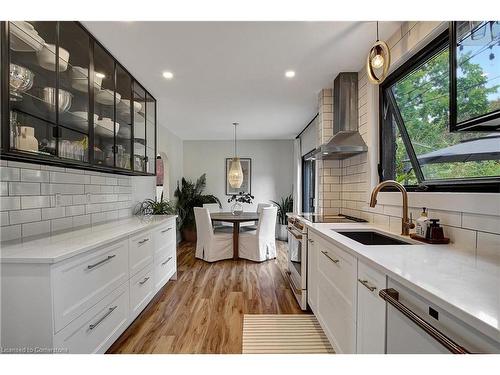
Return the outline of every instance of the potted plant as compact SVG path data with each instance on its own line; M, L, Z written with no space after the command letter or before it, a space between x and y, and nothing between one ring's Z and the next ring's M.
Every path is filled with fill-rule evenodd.
M139 215L147 216L152 215L172 215L176 213L175 206L169 201L164 199L162 193L159 201L151 199L147 199L137 204L134 210L134 214Z
M276 237L278 240L287 241L288 236L287 235L287 218L286 214L293 211L293 198L291 194L286 197L282 197L280 202L270 201L276 205L278 209L277 216L276 233Z
M241 215L242 211L243 213L243 208L242 203L246 203L251 204L254 198L254 196L248 193L241 192L237 194L234 194L229 198L227 202L229 203L234 202L234 203L231 208L231 211L234 216Z
M179 228L182 237L185 241L192 242L196 242L196 225L193 207L201 207L207 203L218 203L221 208L220 200L213 195L204 195L202 193L206 186L206 175L204 174L197 179L196 184L182 177L181 186L178 185L173 195L177 198L176 207L177 213L179 216Z

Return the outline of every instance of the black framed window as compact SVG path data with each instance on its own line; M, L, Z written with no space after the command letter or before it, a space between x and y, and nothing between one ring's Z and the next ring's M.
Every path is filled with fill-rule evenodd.
M403 184L409 189L456 191L499 191L500 173L500 132L459 132L453 133L449 131L450 105L450 66L448 32L442 34L410 60L394 72L380 87L381 164L380 173L381 180L393 179ZM476 64L468 73L459 77L461 87L477 83L473 94L487 102L491 91L487 85L477 85L485 73L480 64ZM460 94L458 106L466 107L468 96ZM478 114L483 108L475 108Z
M450 94L450 131L465 131L470 130L487 132L500 130L500 21L460 21L450 23L449 35L450 43L450 75L451 79Z
M315 188L315 160L303 158L302 165L302 212L306 213L310 213L314 212Z

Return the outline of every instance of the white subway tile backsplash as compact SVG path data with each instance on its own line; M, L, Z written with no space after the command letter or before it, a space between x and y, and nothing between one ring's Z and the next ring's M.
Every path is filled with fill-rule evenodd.
M52 183L56 183L79 184L84 184L89 183L89 176L82 174L71 173L63 172L50 172L50 182Z
M462 220L463 221L462 226L465 228L474 229L479 231L495 233L500 234L500 216L485 215L481 215L468 213L463 213Z
M23 210L26 209L50 207L51 203L50 200L50 196L22 196L21 199L21 207Z
M65 208L65 212L66 216L71 216L84 215L85 213L85 206L83 205L80 205L76 206L69 206Z
M432 219L440 219L439 223L451 226L462 227L462 213L460 212L446 211L430 209L428 211L428 217Z
M54 219L50 221L51 225L51 232L55 232L65 230L73 227L73 221L71 217L66 217L64 218Z
M93 184L102 185L106 184L106 177L100 176L91 176L90 184Z
M10 224L19 224L31 222L40 221L41 219L41 210L39 209L29 209L27 210L9 211L9 218Z
M2 226L1 229L0 240L3 241L8 241L17 239L21 238L21 225L11 225L9 226Z
M77 216L73 217L73 226L75 227L86 226L91 224L91 215L80 215L82 216Z
M23 162L13 161L8 161L7 164L10 167L17 168L34 169L39 170L41 169L40 165L36 164L27 163Z
M477 232L475 231L459 228L448 226L443 226L444 233L445 237L449 237L451 245L470 255L475 255L476 243L476 236Z
M42 211L42 219L45 220L59 218L66 216L65 211L65 207L53 207L51 208L43 208Z
M21 181L26 182L49 182L49 172L47 171L28 169L21 169Z
M10 182L9 185L9 194L10 196L19 195L39 195L41 194L40 185L39 183L19 182Z
M481 262L483 268L488 268L492 270L496 267L500 267L500 235L494 234L489 233L477 232L477 256L478 262Z
M0 183L0 196L7 196L8 194L8 182L4 181L3 181L1 182Z
M111 177L106 177L106 185L117 185L118 183L117 178Z
M50 221L46 220L48 221L41 221L25 224L22 225L22 235L23 237L27 237L37 235L48 233L50 232Z
M9 213L7 211L3 211L1 212L0 213L0 226L5 226L9 225Z
M4 167L2 166L0 169L0 180L5 181L19 181L20 177L20 171L18 168Z
M0 211L2 211L17 210L21 208L20 199L20 197L0 197Z
M77 194L84 194L84 185L72 184L55 184L49 183L51 184L41 184L41 195L64 194L70 195Z
M18 162L0 160L1 169L0 198L1 240L8 240L57 231L65 230L75 227L88 225L130 216L132 209L131 195L132 191L130 177L92 171L88 171Z

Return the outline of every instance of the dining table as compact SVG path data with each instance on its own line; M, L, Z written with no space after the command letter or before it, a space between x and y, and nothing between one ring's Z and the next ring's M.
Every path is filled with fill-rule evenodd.
M246 222L254 222L259 220L259 214L256 212L243 212L239 214L234 214L231 212L215 212L210 214L211 220L212 222L216 221L232 223L233 227L233 259L238 259L239 257L238 250L239 246L239 242L240 224Z

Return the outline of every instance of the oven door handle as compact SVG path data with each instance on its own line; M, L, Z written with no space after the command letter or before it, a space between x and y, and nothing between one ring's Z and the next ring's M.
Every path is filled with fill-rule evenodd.
M297 288L294 282L292 277L291 276L291 272L289 271L285 271L286 275L287 275L287 279L288 279L291 285L294 289L297 295L298 294L302 294L302 290Z
M298 233L295 231L289 228L287 228L288 232L296 239L298 240L302 240L302 234Z
M379 290L379 296L399 311L427 333L442 345L448 349L453 354L469 354L470 352L466 349L458 344L419 316L406 306L399 301L399 292L392 288Z

